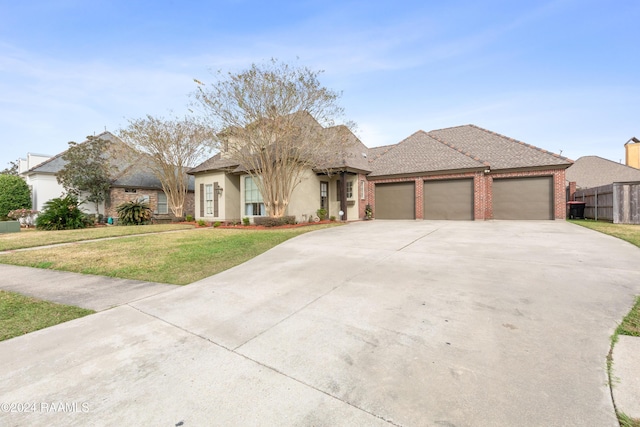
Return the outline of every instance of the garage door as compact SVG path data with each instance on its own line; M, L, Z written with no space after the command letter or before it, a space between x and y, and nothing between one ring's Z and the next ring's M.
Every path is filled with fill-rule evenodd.
M412 182L405 182L401 183L397 183L375 184L375 218L380 219L415 219L415 184Z
M460 180L425 181L423 189L424 219L445 220L473 220L473 198L474 188L472 179L459 179Z
M519 220L548 220L554 218L553 191L553 177L535 177L531 178L493 179L493 219Z

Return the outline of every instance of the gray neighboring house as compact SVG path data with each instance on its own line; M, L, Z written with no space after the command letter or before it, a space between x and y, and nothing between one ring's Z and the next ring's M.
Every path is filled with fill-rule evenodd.
M566 178L567 184L574 182L576 189L582 189L593 188L611 184L615 182L623 182L640 181L640 170L623 164L619 163L597 156L583 156L576 160L566 171Z
M132 161L117 160L111 163L114 168L113 177L107 200L99 206L99 212L107 217L118 217L115 208L123 202L141 199L149 203L156 219L172 219L170 205L159 181L145 164L144 160ZM67 163L62 157L66 151L64 151L20 174L30 186L32 191L32 208L41 211L47 201L65 194L64 188L57 182L56 175ZM185 215L194 215L194 180L193 176L188 176L189 184L187 198L184 211ZM103 132L96 137L117 144L123 143L117 137L109 132ZM88 202L81 205L83 211L90 214L96 214L95 203Z

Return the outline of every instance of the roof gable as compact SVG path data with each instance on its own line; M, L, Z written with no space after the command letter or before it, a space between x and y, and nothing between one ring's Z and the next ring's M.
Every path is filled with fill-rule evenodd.
M442 171L447 170L472 169L483 168L487 166L482 160L456 149L421 130L413 134L394 146L388 146L385 151L373 150L377 155L371 161L373 170L371 176L378 176Z
M473 125L466 125L431 131L429 135L448 144L453 147L482 159L490 165L491 169L508 169L545 166L569 165L573 162L567 158L534 146Z

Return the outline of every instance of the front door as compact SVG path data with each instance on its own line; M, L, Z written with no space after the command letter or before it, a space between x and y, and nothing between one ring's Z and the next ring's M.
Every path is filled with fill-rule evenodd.
M320 183L320 208L326 210L328 216L329 209L328 202L328 190L329 186L328 182L322 181Z

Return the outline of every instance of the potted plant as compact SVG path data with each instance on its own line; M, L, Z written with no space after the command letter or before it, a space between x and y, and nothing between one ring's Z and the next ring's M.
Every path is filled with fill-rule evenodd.
M371 220L373 215L372 208L370 204L367 204L365 208L365 220Z

